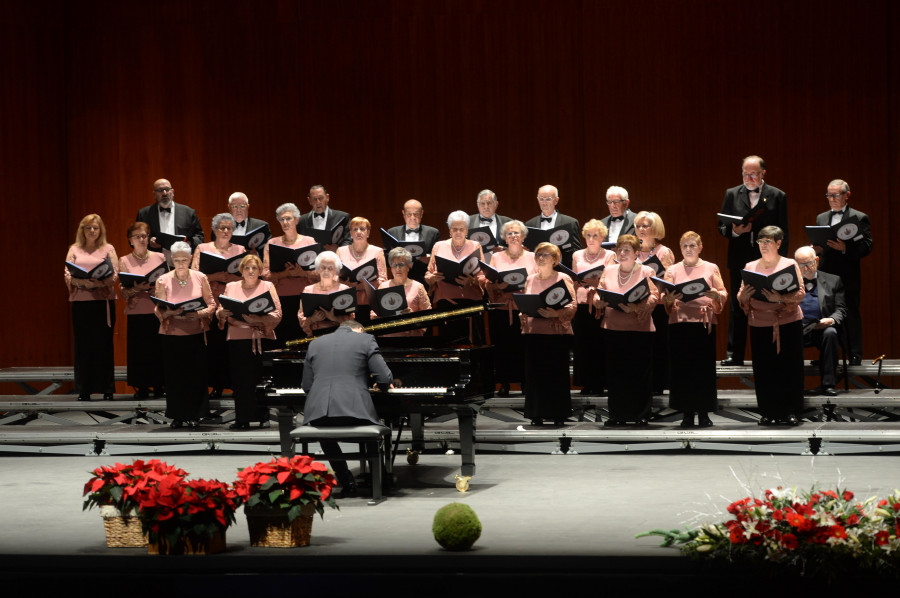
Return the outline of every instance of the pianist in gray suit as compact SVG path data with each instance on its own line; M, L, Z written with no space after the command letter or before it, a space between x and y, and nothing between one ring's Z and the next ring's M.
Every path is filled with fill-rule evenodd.
M371 335L363 332L363 326L354 320L346 320L332 333L321 336L310 343L304 362L302 388L307 395L304 410L304 425L312 424L318 427L367 425L372 424L382 425L375 410L368 388L368 377L371 372L380 387L390 387L393 377L382 356L375 338ZM355 484L345 460L333 459L330 463L343 489L344 494L352 496L355 492ZM337 441L322 441L323 449L329 453L341 454Z

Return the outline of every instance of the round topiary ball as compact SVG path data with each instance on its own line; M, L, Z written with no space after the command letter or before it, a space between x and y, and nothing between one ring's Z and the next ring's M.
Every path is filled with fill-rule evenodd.
M435 515L432 528L433 534L437 542L444 548L451 551L461 551L470 549L481 534L482 528L480 521L472 508L466 504L455 502L446 505L438 510Z

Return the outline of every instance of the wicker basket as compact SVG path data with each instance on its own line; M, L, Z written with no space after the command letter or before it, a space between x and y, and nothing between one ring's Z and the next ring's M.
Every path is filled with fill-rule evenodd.
M144 547L148 545L147 536L143 533L141 523L137 516L123 516L116 508L103 506L100 511L103 520L107 546L111 548Z
M287 548L306 546L310 544L313 517L316 513L315 506L307 503L303 508L300 515L289 523L286 511L278 509L260 508L244 508L247 519L251 546L256 547L264 547Z
M202 539L190 534L179 539L174 545L170 545L164 538L159 538L158 542L152 542L148 543L148 554L153 555L210 555L226 551L225 531L215 533L211 538L202 537Z

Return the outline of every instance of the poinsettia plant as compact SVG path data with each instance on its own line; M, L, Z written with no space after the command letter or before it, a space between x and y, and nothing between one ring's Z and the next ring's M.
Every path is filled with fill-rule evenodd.
M83 511L95 507L113 507L121 514L130 514L139 507L134 495L148 484L153 484L169 475L183 478L189 475L185 471L157 459L152 459L148 461L136 460L130 464L117 463L113 466L101 466L92 471L92 476L84 486L83 496L87 496L83 504Z
M139 505L139 514L144 532L148 533L150 542L158 542L161 538L173 546L181 537L190 536L211 539L217 532L224 532L235 520L235 512L242 502L240 496L228 484L215 480L186 480L174 473L160 478L157 483L145 485L136 492L135 498Z
M332 492L337 483L333 474L324 464L304 455L297 455L292 457L273 458L271 462L261 462L239 471L238 478L234 483L235 490L249 508L259 507L286 510L290 522L298 516L305 505L313 505L320 516L324 518L324 504L337 509Z
M653 530L636 536L660 535L664 537L663 546L678 545L686 555L700 559L721 560L731 563L752 563L791 567L802 575L831 579L860 570L874 574L895 576L900 575L900 489L884 498L872 497L860 502L849 490L800 491L780 488L765 490L764 499L749 497L731 503L726 510L733 516L724 522L707 524L691 530Z

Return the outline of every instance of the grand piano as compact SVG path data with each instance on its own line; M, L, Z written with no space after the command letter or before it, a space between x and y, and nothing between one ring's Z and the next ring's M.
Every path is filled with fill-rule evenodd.
M396 388L385 391L371 390L373 401L379 416L395 431L394 455L397 449L404 422L408 422L412 434L414 450L422 450L424 446L424 424L426 419L446 415L455 415L458 423L461 453L461 476L473 476L475 472L475 418L479 404L494 395L493 346L476 346L438 336L394 337L379 336L378 341L383 355L394 376ZM303 411L305 396L301 388L303 363L309 339L288 342L285 349L266 352L263 357L264 373L263 380L257 388L257 401L264 406L277 408L279 431L282 454L291 455L295 450L289 433L295 428L294 416ZM365 330L376 335L436 325L461 318L480 317L487 306L477 305L454 310L441 312L419 312L374 323Z

